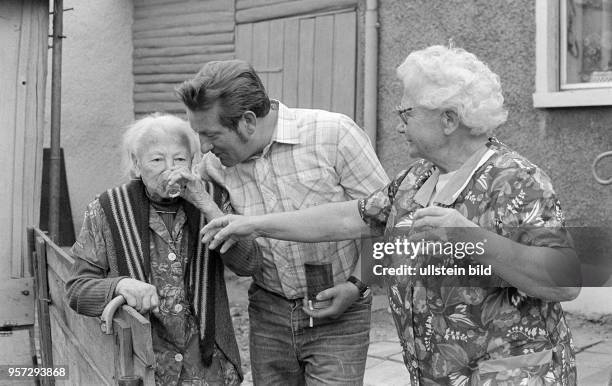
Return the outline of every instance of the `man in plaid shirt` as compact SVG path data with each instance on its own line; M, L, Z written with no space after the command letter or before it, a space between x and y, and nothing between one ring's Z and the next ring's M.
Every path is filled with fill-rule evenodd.
M288 108L280 102L269 99L259 77L248 63L234 60L207 63L193 79L186 82L177 90L186 108L191 127L199 133L204 160L201 172L227 189L235 212L244 215L255 215L296 210L329 202L346 201L364 197L386 185L389 181L365 133L349 118L341 114L318 110ZM358 241L303 243L257 238L263 257L262 267L255 275L249 292L250 352L254 384L270 385L330 384L362 384L369 338L371 296L360 280L359 245ZM329 300L331 306L318 310L310 310L305 300L308 294L305 265L314 265L330 272L333 279L332 287L319 293L317 300Z

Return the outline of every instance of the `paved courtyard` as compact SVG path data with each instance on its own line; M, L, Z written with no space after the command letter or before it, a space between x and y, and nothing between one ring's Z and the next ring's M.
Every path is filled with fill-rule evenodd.
M400 346L391 316L388 311L388 303L385 295L376 295L373 300L372 315L372 324L370 336L371 341L368 353L364 383L365 386L395 386L410 385L408 373L403 364ZM605 317L593 320L580 315L570 315L566 317L571 328L577 350L578 386L612 386L612 316ZM239 347L241 351L243 363L243 369L246 375L244 385L252 385L248 360L248 317L246 309L247 302L246 298L249 279L228 278L228 291Z

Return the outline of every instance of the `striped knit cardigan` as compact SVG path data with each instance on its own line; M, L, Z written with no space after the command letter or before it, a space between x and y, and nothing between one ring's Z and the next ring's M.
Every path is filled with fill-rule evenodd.
M107 216L116 251L119 275L126 276L146 282L150 281L149 230L149 200L146 194L145 185L138 178L127 184L107 190L100 197L100 203ZM211 251L199 241L199 231L206 221L198 209L185 200L183 204L190 236L188 248L189 258L185 278L185 284L190 302L194 307L195 315L199 323L200 337L200 347L203 361L207 366L211 362L215 340L215 305L216 301L215 290L221 283L224 294L223 268L216 251ZM209 182L207 189L217 204L221 203L221 191ZM240 373L240 365L238 353L226 353L226 356L233 362ZM219 311L227 316L231 325L228 310L224 309ZM235 339L232 335L233 345L237 351Z

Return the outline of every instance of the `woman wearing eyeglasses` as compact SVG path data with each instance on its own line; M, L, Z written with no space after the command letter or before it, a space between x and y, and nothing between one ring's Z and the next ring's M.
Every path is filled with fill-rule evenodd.
M301 241L319 241L358 238L364 235L384 235L385 241L392 246L403 239L415 245L438 242L451 247L450 251L418 249L416 255L406 254L399 248L391 249L382 260L386 268L414 267L419 275L387 275L389 301L413 386L441 384L460 385L576 384L575 356L568 327L559 302L576 298L579 292L580 280L579 263L564 222L562 210L549 178L540 168L490 135L491 131L505 122L507 117L499 77L472 54L461 49L433 46L410 54L396 71L404 90L398 112L401 121L399 129L406 136L406 155L417 159L384 188L361 200L323 205L296 212L250 217L227 216L216 220L204 228L206 241L212 239L214 245L244 237L265 237ZM469 275L470 267L491 268L491 275ZM442 271L449 268L460 274L449 275L421 273Z

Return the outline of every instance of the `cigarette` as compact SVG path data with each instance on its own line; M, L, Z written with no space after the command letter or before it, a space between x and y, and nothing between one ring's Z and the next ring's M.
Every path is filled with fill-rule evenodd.
M309 327L312 328L313 326L313 318L314 317L310 316L309 321ZM312 310L313 310L312 300L310 300L308 301L309 309Z

